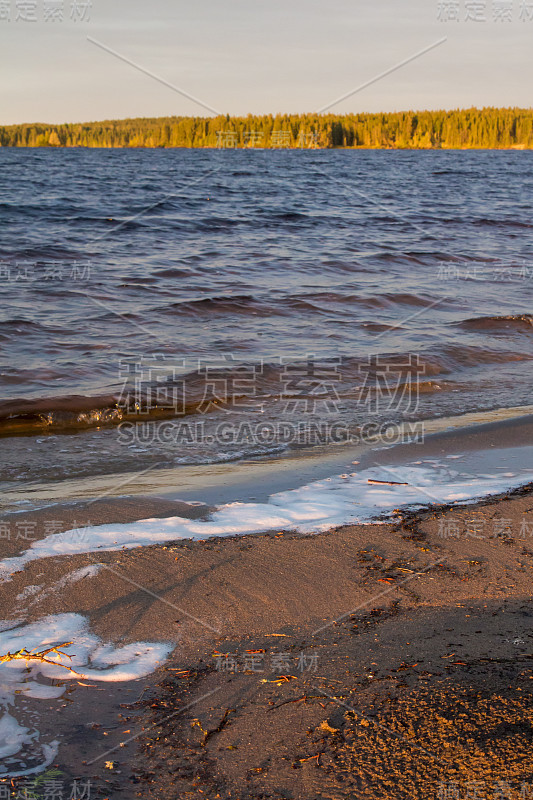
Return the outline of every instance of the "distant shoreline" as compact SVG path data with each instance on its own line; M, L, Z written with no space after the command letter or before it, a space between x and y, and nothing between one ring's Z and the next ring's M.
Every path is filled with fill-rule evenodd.
M392 149L396 150L511 149L526 150L533 149L533 109L505 108L472 108L452 111L406 111L393 113L270 115L199 117L170 117L127 119L65 124L27 123L0 127L0 147L58 147L175 149L179 148L198 149Z
M392 147L378 146L374 147L366 146L354 147L340 146L311 148L317 150L362 151L386 151L405 152L436 151L440 152L447 151L481 151L485 150L496 151L533 151L533 146L519 145L496 147L477 147L473 146L455 147ZM189 146L181 145L164 147L160 146L139 145L133 146L120 146L62 145L58 146L46 145L0 145L0 149L14 149L37 150L44 149L67 150L211 150L228 149L209 146ZM244 147L231 149L262 151L266 150L278 152L280 148L264 147L260 148ZM282 150L289 151L296 151L309 148L289 147Z

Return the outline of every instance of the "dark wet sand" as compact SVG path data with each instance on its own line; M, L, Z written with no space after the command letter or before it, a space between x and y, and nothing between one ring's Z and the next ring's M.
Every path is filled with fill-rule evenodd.
M1 617L31 621L47 614L74 611L88 616L92 631L113 642L172 640L178 646L166 665L148 678L122 686L73 687L58 713L53 702L42 729L62 739L57 763L66 776L91 777L104 796L120 798L353 798L437 798L440 783L459 781L463 798L476 780L479 797L491 797L497 781L508 781L512 798L520 797L522 783L533 783L531 682L533 659L532 603L533 533L532 486L473 506L399 515L396 524L349 526L311 537L284 532L196 542L185 541L135 550L53 558L34 562L0 586ZM100 500L85 508L49 508L28 516L43 525L47 516L69 528L75 515L77 525L179 513L176 504L137 498L127 501ZM56 590L57 582L71 570L96 562L106 565L97 575ZM13 599L29 585L42 585L41 593L22 601ZM9 542L11 555L22 549L20 542ZM188 507L190 514L205 514L206 508ZM136 736L125 748L118 743Z

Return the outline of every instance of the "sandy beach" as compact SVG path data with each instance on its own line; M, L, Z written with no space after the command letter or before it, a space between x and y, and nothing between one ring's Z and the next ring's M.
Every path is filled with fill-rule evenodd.
M302 798L436 798L477 796L523 798L533 782L533 763L530 756L533 641L531 630L531 570L533 566L533 484L466 505L433 503L422 510L398 509L388 522L338 526L314 535L276 529L259 534L176 541L124 550L90 552L35 559L0 584L0 604L11 627L32 625L52 616L78 614L89 620L90 634L121 647L140 642L166 642L170 655L142 679L104 683L70 675L68 680L41 678L45 685L67 685L66 692L55 702L30 697L18 698L12 712L22 724L37 717L41 741L58 740L59 749L43 776L57 769L60 782L90 781L95 796L125 798ZM213 507L140 496L54 506L5 517L38 539L60 530L146 519L190 518L200 523L211 518ZM2 542L4 559L20 554L25 544L14 537ZM26 767L38 761L36 742L25 749ZM13 778L13 790L27 779ZM443 450L433 439L427 447ZM481 434L469 431L465 442Z

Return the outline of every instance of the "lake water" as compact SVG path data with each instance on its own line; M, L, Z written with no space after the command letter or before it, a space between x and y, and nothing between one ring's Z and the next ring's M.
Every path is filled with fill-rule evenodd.
M533 153L504 151L263 151L12 149L0 149L2 235L0 245L0 429L4 454L0 482L50 481L179 465L205 464L280 453L321 444L336 445L369 426L418 421L482 410L526 405L531 402L533 248L531 206L533 183Z

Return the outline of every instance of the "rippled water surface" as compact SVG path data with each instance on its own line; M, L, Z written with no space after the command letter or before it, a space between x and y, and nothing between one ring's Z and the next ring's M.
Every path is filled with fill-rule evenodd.
M2 479L58 478L160 464L199 463L277 452L291 444L242 436L224 443L208 433L224 420L335 420L350 424L377 418L420 419L531 403L533 241L531 212L533 155L527 152L75 150L2 149L0 155L2 234L0 244L0 428L7 457ZM375 355L390 366L417 363L415 401L376 408L361 392L364 374L378 382ZM142 413L160 426L173 405L178 417L203 421L207 431L201 442L165 441L162 435L126 436L117 425ZM321 369L323 394L314 394Z

